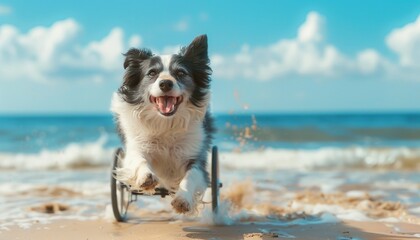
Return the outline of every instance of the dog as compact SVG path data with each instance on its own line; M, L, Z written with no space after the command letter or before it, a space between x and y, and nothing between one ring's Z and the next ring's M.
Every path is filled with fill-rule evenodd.
M122 85L112 96L111 108L120 137L124 145L125 153L121 160L123 165L114 172L116 179L128 185L133 189L140 190L148 194L153 194L156 187L162 187L173 193L172 207L178 213L193 213L209 183L209 175L207 171L207 158L212 142L213 135L215 131L214 122L209 110L211 76L212 72L208 55L208 46L207 35L202 35L195 38L188 46L182 47L177 54L169 55L155 55L148 49L139 49L133 48L124 54L125 58L124 65L125 72Z

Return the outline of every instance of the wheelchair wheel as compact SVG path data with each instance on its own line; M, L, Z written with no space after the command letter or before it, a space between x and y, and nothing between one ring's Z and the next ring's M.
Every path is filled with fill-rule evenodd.
M111 202L114 215L115 219L119 222L122 222L126 220L127 210L131 200L131 192L126 185L122 183L115 179L114 175L115 170L120 166L120 159L122 159L124 154L122 148L118 148L115 153L111 173L111 184L110 182L111 190Z
M212 150L211 175L211 181L212 201L212 209L214 213L217 213L219 205L219 190L220 186L219 181L219 175L218 156L218 150L216 146L213 146Z

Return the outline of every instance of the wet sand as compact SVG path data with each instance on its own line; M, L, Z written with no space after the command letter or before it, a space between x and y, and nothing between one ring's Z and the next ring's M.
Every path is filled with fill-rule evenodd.
M57 221L51 224L34 224L30 229L24 229L17 227L13 227L6 231L2 230L0 234L0 239L32 239L36 240L47 239L60 239L64 240L85 239L126 239L124 240L136 239L210 239L214 240L219 239L304 239L308 240L331 239L349 240L353 239L418 239L420 236L419 225L403 223L359 222L348 221L337 223L330 223L309 225L279 226L268 224L258 224L252 223L227 226L213 226L195 222L176 222L165 220L153 220L143 221L138 219L127 223L113 223L102 220L92 221L75 221L63 220Z
M26 208L26 212L41 214L45 220L26 219L24 225L18 225L19 221L5 227L0 227L0 239L32 239L37 240L52 239L183 239L318 239L358 240L363 239L420 239L420 220L417 216L409 214L404 205L399 202L384 201L380 198L371 196L368 191L354 191L350 185L348 191L327 193L314 189L295 192L286 205L282 206L259 201L265 195L264 200L275 200L289 192L282 193L275 191L265 192L255 187L251 181L238 182L227 188L222 193L222 203L219 214L225 226L217 226L212 224L212 214L203 210L199 217L183 217L172 212L169 202L163 202L163 207L155 209L142 208L135 205L130 206L128 222L124 223L115 222L109 205L104 209L100 203L96 212L98 216L95 220L81 219L76 210L83 206L53 202L48 202L35 205ZM67 189L51 187L34 191L34 195L59 196L76 199L82 198L80 194L76 194ZM364 220L358 216L358 212L372 220ZM343 213L349 213L343 218L336 217ZM321 208L321 212L314 211L315 208ZM75 218L66 219L60 218L66 216ZM337 212L336 208L342 209Z

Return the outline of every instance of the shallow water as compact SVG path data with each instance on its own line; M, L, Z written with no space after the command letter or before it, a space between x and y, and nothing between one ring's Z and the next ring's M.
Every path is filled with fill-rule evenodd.
M417 172L383 171L327 171L287 170L236 170L221 168L221 180L224 185L221 190L224 208L218 221L227 224L239 223L243 224L250 221L263 222L275 222L279 224L314 224L333 219L338 220L383 221L420 223L420 186ZM14 171L2 172L0 180L0 229L16 225L26 228L35 222L50 222L56 219L77 219L81 220L100 219L113 220L110 210L109 169L100 168L87 170L43 171ZM144 196L139 198L130 211L131 219L142 219L143 214L149 215L154 213L157 218L164 217L176 221L180 216L171 212L170 197L165 198ZM64 206L65 210L52 213L44 209L54 204L58 206ZM209 223L209 209L194 219ZM201 209L210 207L202 205Z
M242 115L238 116L228 115L217 116L218 133L215 142L221 150L220 156L223 205L224 210L216 220L226 224L270 221L276 224L315 224L327 221L338 221L346 219L365 221L395 221L419 223L420 213L420 114L351 115ZM34 222L49 222L59 219L111 219L109 190L110 166L114 149L120 145L111 116L38 117L34 116L15 117L0 117L0 232L15 225L28 229ZM170 198L141 197L132 208L131 219L140 219L146 213L176 221L181 218L171 211ZM206 222L215 220L206 208L202 207L204 212L197 219Z

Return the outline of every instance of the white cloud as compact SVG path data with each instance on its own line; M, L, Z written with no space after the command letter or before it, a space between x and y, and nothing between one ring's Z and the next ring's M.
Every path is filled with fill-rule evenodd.
M368 49L358 53L356 60L357 66L359 71L364 74L370 74L378 71L380 67L386 64L382 58L375 50L371 49Z
M420 73L420 16L414 23L410 23L403 27L392 31L386 38L387 43L390 49L398 54L401 61L397 62L386 58L374 49L363 49L353 57L345 55L336 47L328 43L325 38L326 18L315 12L310 12L307 16L305 22L299 27L295 38L289 39L282 39L269 45L252 47L245 43L238 52L230 55L214 54L211 58L215 77L230 79L242 78L265 81L293 76L301 76L331 78L341 78L345 76L352 76L369 77L376 76L399 79L415 79Z
M193 16L187 16L176 22L172 25L172 29L177 32L185 32L191 29L191 23L195 21L206 22L209 20L209 16L207 13L203 12L202 12L197 15ZM192 19L193 21L190 20Z
M0 57L0 65L4 66L0 70L1 79L20 79L22 78L40 80L39 81L45 80L43 75L58 66L55 60L58 56L61 49L72 40L80 28L75 21L71 19L56 22L50 28L42 27L35 27L25 34L21 34L18 29L11 25L6 25L0 26Z
M0 25L0 63L0 80L29 80L42 81L69 80L86 79L98 82L102 79L109 78L113 74L118 74L122 69L122 54L129 46L137 46L141 44L141 37L137 35L131 36L127 42L124 38L124 31L120 28L113 28L108 35L97 41L93 41L84 46L77 44L77 38L80 33L81 26L74 19L65 19L67 20L58 21L48 27L40 26L32 28L26 33L22 33L15 27L11 25Z
M12 8L8 6L2 5L0 5L0 16L4 15L8 15L12 13Z
M310 12L307 16L307 18L305 22L299 27L297 39L302 42L319 42L323 40L324 29L325 21L324 17L315 12Z
M397 79L412 79L417 80L420 73L420 17L415 21L393 30L386 36L386 43L390 50L396 54L397 60L386 58L375 49L364 49L349 56L344 54L335 46L329 43L325 37L326 27L326 19L316 12L310 12L303 23L297 30L295 38L281 39L271 44L263 46L252 46L245 44L234 54L226 54L216 53L210 56L215 77L225 79L246 79L266 81L294 76L305 77L338 78L349 76L364 77L381 77ZM0 25L0 73L0 80L24 80L47 81L86 79L97 82L118 77L122 71L123 54L129 47L141 47L142 39L140 35L125 36L123 29L118 27L114 28L104 37L83 45L78 43L78 38L81 33L81 25L72 19L54 22L51 26L37 26L23 33L13 25ZM154 52L163 53L175 53L179 51L180 45L166 47Z
M73 64L74 66L100 69L111 71L114 70L118 70L121 66L121 55L125 49L123 39L123 33L122 29L118 28L113 28L108 35L99 41L94 41L90 43L85 47L78 51L78 55L81 59L74 58L72 63L70 61L66 64Z
M420 15L415 22L406 25L400 28L394 29L386 38L386 43L391 50L398 54L399 58L399 62L402 66L407 67L420 67Z
M249 45L243 45L239 52L233 55L229 55L225 56L220 54L212 57L215 75L220 77L233 78L239 77L252 79L265 80L291 75L314 76L323 76L332 77L340 74L343 69L351 68L352 64L333 46L328 44L323 41L324 37L323 32L325 22L324 18L317 13L312 12L308 14L305 22L299 27L297 37L293 39L282 39L275 43L265 46L251 48Z
M129 43L129 47L140 47L142 44L142 39L139 35L135 35L131 37L128 42Z
M174 25L174 30L180 32L184 32L188 30L189 28L189 21L185 19L183 19L179 21Z

